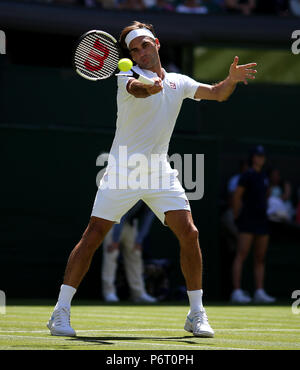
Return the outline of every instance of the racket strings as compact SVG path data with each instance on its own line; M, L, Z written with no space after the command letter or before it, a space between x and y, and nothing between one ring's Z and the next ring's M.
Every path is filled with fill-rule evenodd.
M81 63L83 64L86 60L88 55L91 50L91 46L89 47L82 47L77 51L76 60ZM104 65L115 66L118 62L119 58L119 54L117 53L113 54L109 54L111 55L105 60ZM103 57L102 56L101 52L96 50L92 49L93 51L101 57Z
M96 33L92 33L82 39L77 47L74 60L76 68L83 74L92 79L101 79L110 77L116 70L118 62L120 57L120 53L117 44L105 35Z
M87 37L81 40L80 45L86 45L89 47L93 46L97 40L100 40L102 45L103 45L110 49L111 50L116 48L115 44L113 42L103 38L101 36L97 36L97 37L90 38L92 37Z
M100 55L103 54L103 51L98 49L94 47L94 43L88 42L83 42L83 43L79 45L77 52L80 54L84 54L86 57L86 52L87 54L92 50L96 53ZM118 59L119 55L118 51L117 51L113 45L113 48L112 49L112 45L108 45L107 44L110 55L110 58L113 59ZM104 45L106 46L105 43Z
M79 62L78 68L82 68L86 73L91 73L97 75L99 74L100 76L110 74L114 72L116 68L116 64L118 63L118 59L115 60L117 61L109 62L111 61L106 61L100 71L92 71L86 70L86 68L84 64L87 59L85 54L81 55L83 56L78 55L77 57L77 61Z

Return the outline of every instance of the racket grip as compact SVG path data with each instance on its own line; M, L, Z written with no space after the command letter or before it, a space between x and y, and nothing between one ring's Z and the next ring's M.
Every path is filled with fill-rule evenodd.
M154 85L154 81L151 79L141 75L136 75L138 76L137 79L138 80L142 83L145 84L150 85Z
M117 72L116 76L131 77L133 77L141 82L141 83L149 85L154 85L154 81L151 79L139 74L132 70L131 69L132 74L118 73Z

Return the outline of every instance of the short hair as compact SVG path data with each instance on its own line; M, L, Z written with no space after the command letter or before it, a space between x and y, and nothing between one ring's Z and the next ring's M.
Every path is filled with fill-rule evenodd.
M133 21L132 24L124 28L121 32L119 40L119 43L124 50L128 50L128 48L125 42L125 39L128 33L134 30L141 28L145 28L151 31L155 37L155 33L154 28L152 24L148 24L137 21Z

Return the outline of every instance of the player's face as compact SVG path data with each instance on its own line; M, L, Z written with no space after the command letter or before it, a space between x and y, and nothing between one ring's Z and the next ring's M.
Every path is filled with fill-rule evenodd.
M130 54L133 60L138 64L140 68L145 69L154 70L160 62L158 51L160 46L158 39L154 40L152 38L145 36L139 36L131 41L129 48Z

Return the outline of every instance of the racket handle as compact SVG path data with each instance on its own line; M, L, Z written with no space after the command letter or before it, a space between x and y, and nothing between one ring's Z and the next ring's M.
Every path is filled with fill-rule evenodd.
M140 81L141 83L149 85L154 85L154 81L151 79L139 74L132 70L129 72L133 72L131 74L119 73L116 74L116 76L131 77L132 77Z
M150 85L154 85L154 81L151 79L141 75L137 74L138 73L134 73L133 76L134 77L139 81L144 84ZM135 75L136 74L136 77Z

